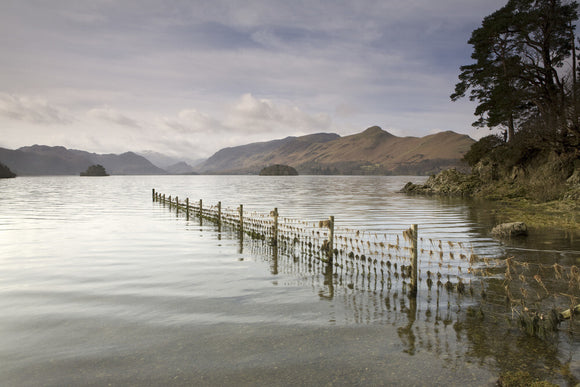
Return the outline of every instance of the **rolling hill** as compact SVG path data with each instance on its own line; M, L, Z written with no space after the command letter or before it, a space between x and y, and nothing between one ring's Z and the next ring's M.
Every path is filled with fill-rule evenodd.
M388 175L430 175L449 168L467 168L460 160L474 142L470 137L449 131L421 137L398 137L374 126L360 133L342 137L333 133L321 133L262 142L221 149L204 162L194 167L196 172L204 174L258 174L263 168L276 164L292 166L301 174ZM0 148L0 162L5 164L18 175L77 175L93 164L102 164L111 175L143 175L192 173L192 167L182 162L167 166L165 170L156 166L144 157L132 152L120 154L99 154L57 146L32 145L14 150Z
M143 157L131 152L127 152L119 155L115 154L101 154L91 153L79 150L73 150L60 146L52 146L34 145L13 150L0 148L0 161L10 167L12 171L21 176L26 175L77 175L93 164L101 164L109 174L124 175L142 175L165 174L168 173L155 166Z
M475 141L468 136L449 131L421 137L396 137L377 126L373 126L360 133L343 137L336 134L323 133L245 145L220 150L198 167L200 173L229 174L255 174L268 165L279 164L292 166L301 174L366 174L389 175L426 175L435 173L448 168L466 168L460 160Z

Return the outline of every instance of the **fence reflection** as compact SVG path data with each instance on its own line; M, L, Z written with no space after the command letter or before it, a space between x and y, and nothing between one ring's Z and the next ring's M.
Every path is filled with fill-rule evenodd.
M271 273L283 277L288 285L310 286L321 300L333 301L339 307L334 323L374 324L381 323L396 326L402 350L411 355L422 350L428 350L452 362L462 356L470 356L482 362L490 355L498 361L507 357L524 358L537 351L538 343L516 339L512 332L518 326L531 336L540 337L555 345L562 341L562 335L567 333L571 347L577 348L580 340L579 324L573 317L563 324L561 310L574 308L580 298L580 272L576 266L548 265L489 257L480 257L465 243L421 238L412 228L395 233L375 233L337 226L332 218L315 222L280 216L276 208L268 214L244 211L243 204L236 208L222 208L219 202L215 205L194 204L153 192L153 199L179 213L213 222L220 233L227 227L240 242L240 253L245 249L269 265ZM558 351L545 348L545 361L559 367ZM486 345L486 339L494 341L502 337L511 347ZM496 348L504 348L504 353L498 353Z

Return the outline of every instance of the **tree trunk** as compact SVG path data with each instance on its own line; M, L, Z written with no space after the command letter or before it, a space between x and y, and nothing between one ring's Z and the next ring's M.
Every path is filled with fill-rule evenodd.
M514 121L513 114L510 114L510 116L508 126L508 142L512 142L514 138L515 134L515 126Z

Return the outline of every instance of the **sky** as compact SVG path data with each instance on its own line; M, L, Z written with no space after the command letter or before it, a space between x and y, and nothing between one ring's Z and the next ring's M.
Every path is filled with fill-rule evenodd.
M376 125L397 136L423 136L446 130L467 134L476 139L490 133L487 129L473 129L475 103L465 99L452 103L450 99L461 65L470 64L472 48L467 42L473 30L479 27L483 18L506 4L506 0L173 0L1 0L0 11L0 147L12 149L35 144L58 145L100 153L152 150L172 156L192 159L208 157L222 148L275 139L322 132L350 135Z

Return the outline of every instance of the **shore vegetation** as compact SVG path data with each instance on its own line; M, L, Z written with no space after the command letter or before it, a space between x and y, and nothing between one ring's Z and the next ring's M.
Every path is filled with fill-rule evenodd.
M8 166L7 166L2 163L0 163L0 178L12 178L16 177L16 174L11 171Z
M80 176L109 176L103 166L99 164L95 164L97 165L91 165L85 172L81 172Z
M402 191L413 193L453 195L488 199L504 203L508 214L519 217L527 217L534 223L557 224L578 228L580 193L580 104L576 47L579 42L575 35L575 25L578 20L578 3L574 1L550 0L541 1L523 0L509 0L505 6L483 19L481 26L474 30L468 43L473 46L472 57L474 63L460 67L459 80L451 97L453 101L466 97L478 104L473 114L478 117L473 126L492 129L499 133L486 136L474 143L464 157L464 161L471 169L471 173L462 173L455 170L447 170L430 177L424 185L407 184Z

